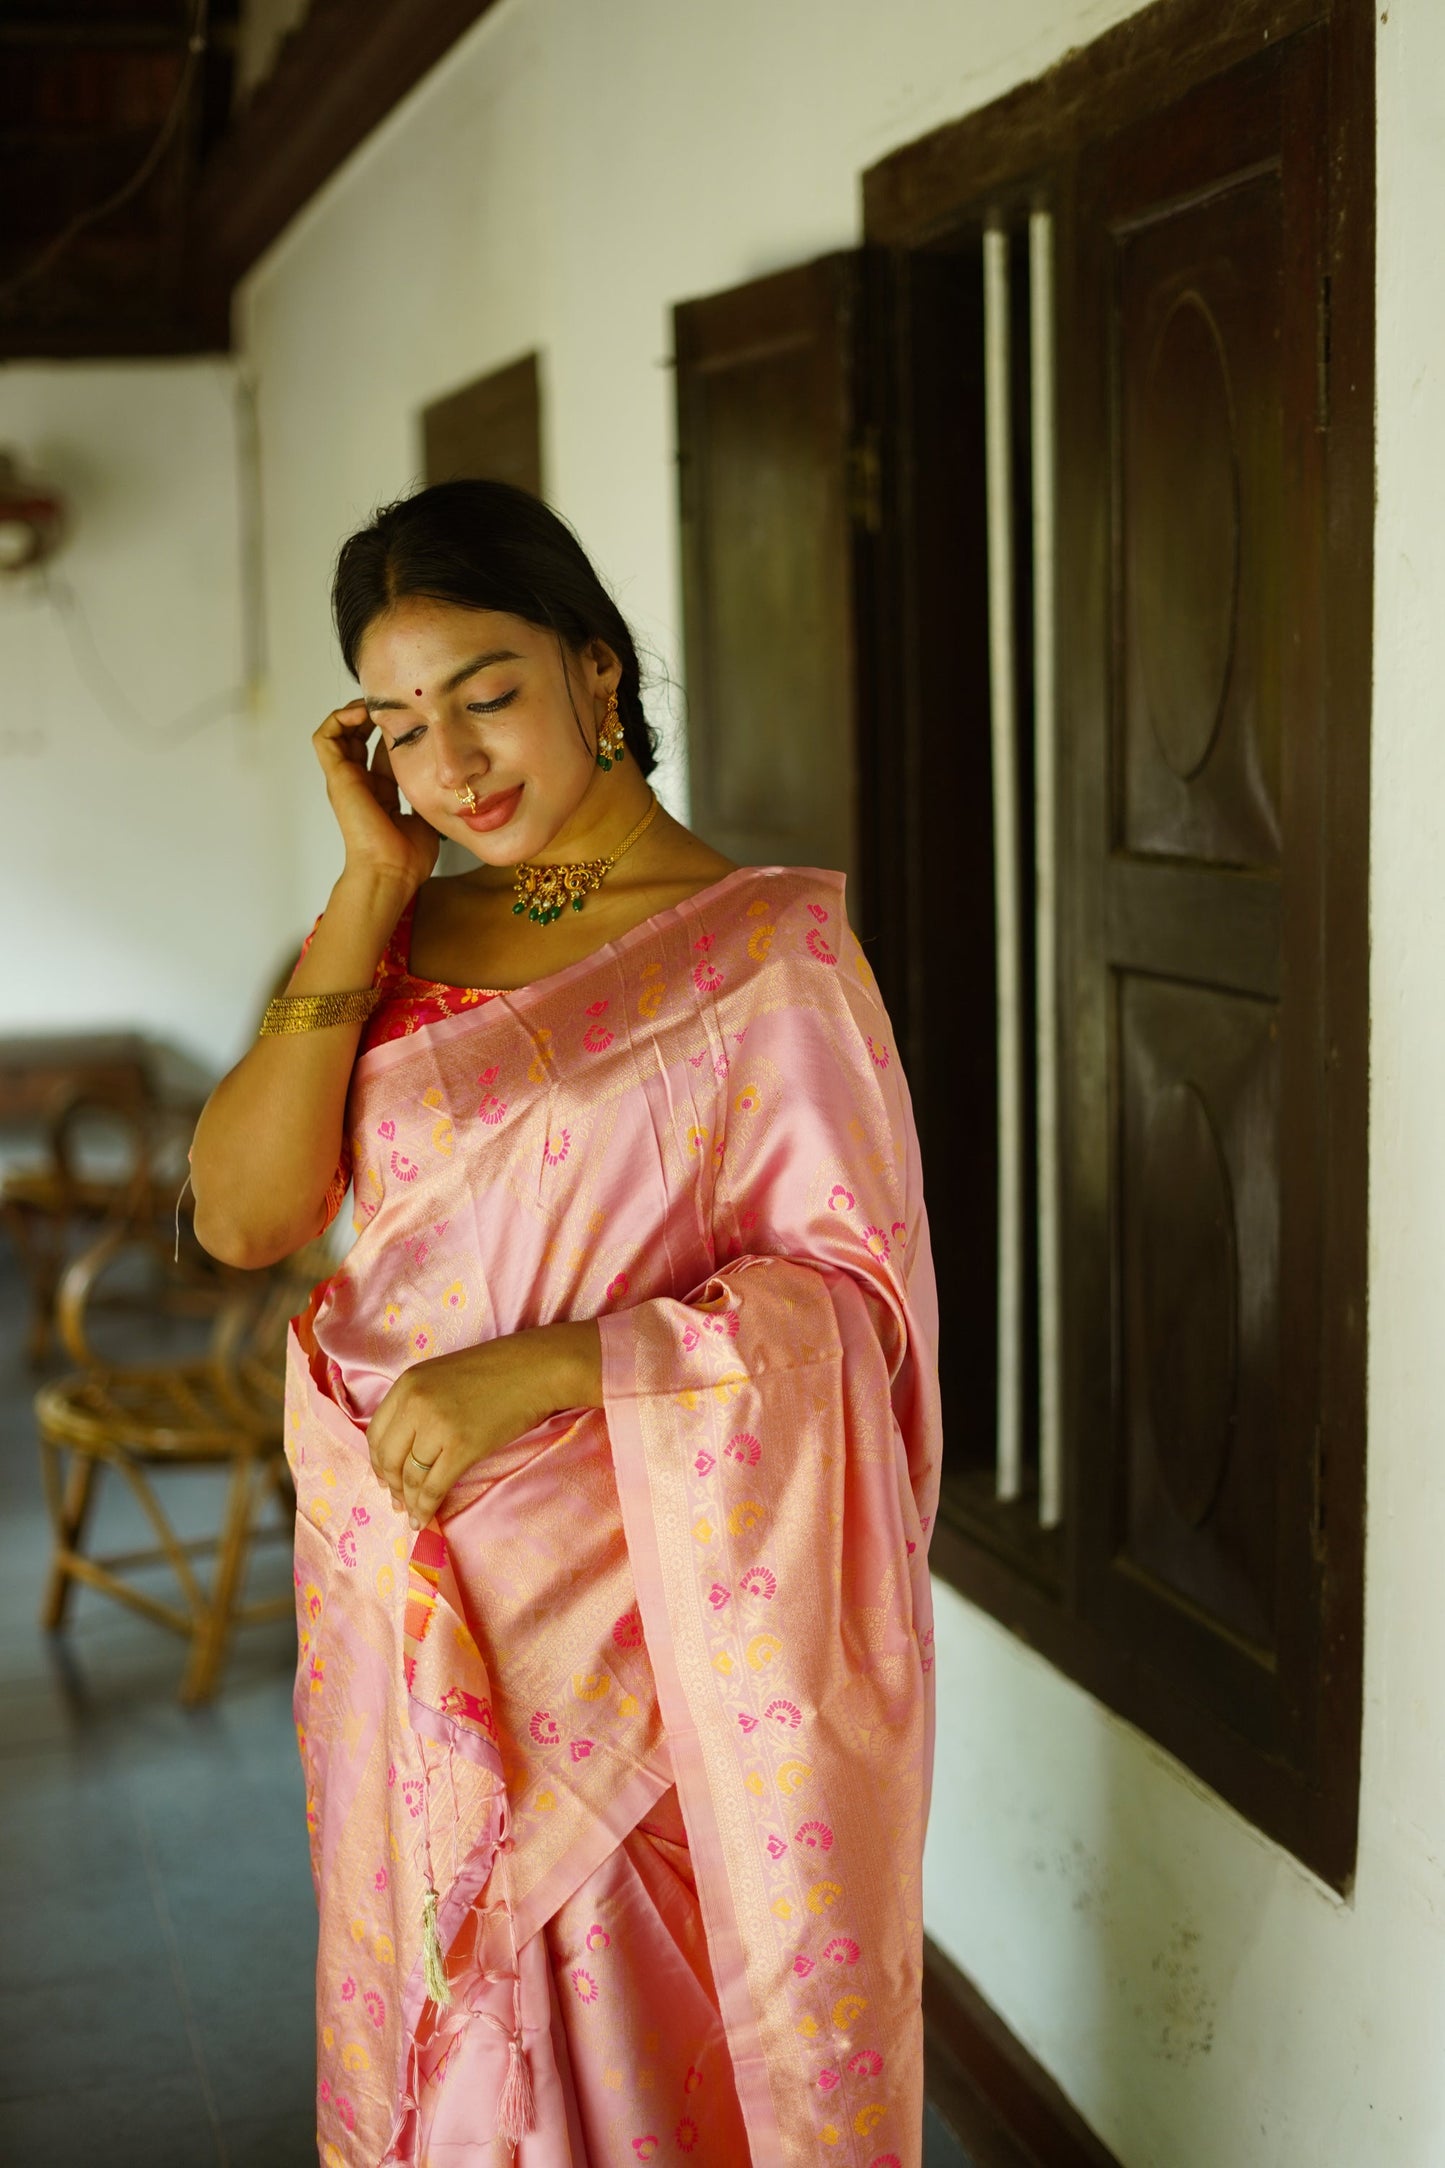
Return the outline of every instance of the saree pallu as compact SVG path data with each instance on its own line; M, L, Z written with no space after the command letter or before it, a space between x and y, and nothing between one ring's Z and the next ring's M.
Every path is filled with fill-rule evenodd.
M839 874L743 868L577 964L361 1056L348 1109L358 1242L293 1330L286 1424L297 1489L298 1722L318 1901L319 2146L326 2168L412 2163L592 2168L650 2160L916 2168L921 2147L921 1856L932 1755L932 1633L926 1545L937 1489L936 1307L914 1127L888 1020L845 914ZM604 1408L563 1411L471 1470L419 1535L395 1515L368 1467L365 1425L403 1368L490 1337L571 1317L601 1320ZM431 1903L449 2000L428 1994L423 1921Z

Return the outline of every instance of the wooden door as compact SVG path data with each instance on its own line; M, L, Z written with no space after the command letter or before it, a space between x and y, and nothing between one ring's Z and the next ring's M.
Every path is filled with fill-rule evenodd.
M505 481L541 496L542 492L541 410L538 358L534 353L480 378L429 405L421 415L423 470L427 484L453 479L483 479Z
M855 534L877 524L867 446L857 426L858 330L863 277L858 256L844 253L680 306L674 315L689 755L693 822L708 841L744 864L814 864L850 875L850 914L859 926Z

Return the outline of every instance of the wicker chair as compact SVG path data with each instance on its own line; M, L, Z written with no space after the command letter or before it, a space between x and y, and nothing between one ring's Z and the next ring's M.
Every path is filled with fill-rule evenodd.
M78 1084L60 1093L47 1122L45 1155L35 1164L13 1168L0 1181L0 1216L9 1231L30 1286L32 1306L28 1351L34 1365L44 1361L53 1341L58 1286L74 1249L77 1230L131 1222L148 1214L158 1227L177 1211L189 1214L189 1205L174 1203L185 1173L185 1152L199 1107L164 1105L151 1096L89 1084ZM120 1163L102 1171L86 1168L86 1135L99 1123L121 1141Z
M194 1706L214 1695L233 1627L289 1614L291 1595L243 1605L246 1570L253 1542L290 1536L294 1497L282 1448L282 1395L286 1322L326 1263L315 1244L268 1273L211 1275L214 1315L205 1352L185 1359L119 1366L99 1360L90 1339L92 1319L105 1278L138 1253L160 1267L164 1301L179 1293L181 1309L205 1298L206 1267L194 1259L178 1268L144 1209L108 1230L62 1277L57 1304L58 1329L79 1370L40 1389L35 1402L54 1551L40 1622L51 1632L62 1628L76 1583L95 1588L184 1637L191 1647L180 1686L180 1700ZM221 1527L215 1536L182 1541L161 1504L154 1482L165 1470L228 1467L230 1475ZM128 1485L158 1541L150 1548L99 1557L85 1551L85 1540L102 1468L113 1470ZM166 1561L179 1586L180 1601L170 1603L133 1584L131 1573ZM193 1559L214 1552L216 1563L207 1587L194 1571ZM280 1520L264 1520L268 1502L281 1508Z

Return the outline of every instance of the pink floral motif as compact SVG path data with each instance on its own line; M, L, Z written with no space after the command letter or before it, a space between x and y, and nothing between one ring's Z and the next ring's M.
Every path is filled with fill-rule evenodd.
M572 1740L570 1748L571 1757L574 1762L580 1762L590 1757L594 1749L594 1742L588 1738Z
M714 992L721 988L724 983L724 973L715 965L705 958L695 966L693 974L694 984L699 992Z
M604 1014L609 1005L607 998L601 998L586 1006L585 1013L594 1018Z
M831 1939L825 1946L822 1953L824 1960L837 1964L851 1966L857 1963L861 1954L859 1945L851 1938L840 1936Z
M620 1616L612 1625L612 1639L619 1648L634 1648L642 1645L643 1635L639 1613L635 1605Z
M768 1567L759 1565L749 1569L742 1578L740 1585L744 1592L766 1601L772 1601L778 1587L776 1577Z
M559 1744L561 1737L560 1730L551 1712L545 1709L538 1709L531 1718L528 1727L531 1738L537 1746L547 1747Z
M787 1848L787 1842L775 1833L770 1833L766 1841L766 1849L770 1857L775 1860L781 1857Z
M600 1023L594 1023L587 1028L583 1035L583 1047L589 1052L595 1054L605 1052L614 1042L615 1034Z
M763 1713L765 1718L774 1721L784 1728L791 1730L799 1729L802 1719L801 1711L795 1704L783 1699L775 1699L766 1706Z
M585 1939L586 1946L592 1953L610 1948L611 1938L610 1933L598 1923L593 1923L588 1929Z
M329 2103L332 2097L332 2087L329 2079L323 2078L319 2081L318 2096L322 2103Z
M704 1327L715 1334L720 1334L730 1338L737 1338L740 1325L740 1314L735 1310L730 1310L720 1315L704 1315L701 1321Z
M379 2029L384 2025L386 2012L384 2001L380 1993L374 1990L368 1990L363 1997L363 2004L374 2026Z
M706 954L712 950L716 943L716 937L711 934L704 934L693 944L696 951Z
M414 1780L404 1780L401 1788L403 1799L411 1818L417 1818L421 1815L423 1796L423 1787L420 1781Z
M340 2117L348 2132L354 2131L355 2125L355 2109L347 2096L338 2092L335 2096L335 2106Z
M793 1961L793 1971L800 1978L807 1978L815 1968L814 1961L805 1955L800 1953Z
M871 1035L866 1035L866 1043L872 1060L879 1069L885 1069L889 1066L891 1059L890 1049L881 1042L876 1042Z
M342 1563L349 1568L354 1569L357 1563L356 1535L354 1529L348 1527L338 1540L337 1551Z
M485 1089L490 1087L496 1080L499 1073L499 1065L492 1064L477 1076L476 1082Z
M401 1181L409 1183L417 1179L420 1170L417 1164L405 1155L395 1151L390 1156L390 1164L392 1172Z
M849 1211L854 1208L855 1199L853 1194L841 1185L835 1185L829 1195L828 1202L830 1209L836 1212L840 1210Z
M396 1133L395 1122L389 1119L378 1125L377 1134L385 1140L389 1141L394 1140Z
M700 2138L699 2127L691 2117L685 2117L677 2124L674 2136L678 2150L683 2153L690 2153L695 2150Z
M883 2057L875 2049L863 2049L854 2054L849 2060L847 2066L850 2073L860 2077L872 2078L880 2075L883 2065Z
M434 1344L432 1332L425 1326L421 1326L412 1337L411 1345L418 1356L423 1357L430 1353Z
M596 2003L599 1991L594 1977L585 1968L575 1967L570 1974L571 1982L579 2000L585 2004Z
M708 1475L716 1464L713 1456L704 1449L700 1449L694 1460L694 1470L700 1477Z
M610 1301L623 1301L631 1289L628 1273L623 1269L609 1283L605 1292L605 1300Z
M480 1102L477 1111L481 1120L491 1126L496 1126L503 1120L507 1112L507 1103L495 1095L489 1093Z
M544 1161L551 1166L556 1166L566 1159L570 1150L570 1130L564 1127L555 1138L549 1134L545 1140L543 1150Z
M371 1517L367 1509L363 1506L358 1504L353 1506L351 1510L351 1518L359 1527L369 1525Z
M739 1432L730 1437L724 1448L725 1457L748 1466L757 1466L761 1456L761 1445L756 1436L745 1432Z
M738 1712L738 1723L746 1735L757 1729L758 1718L747 1712Z
M700 1344L700 1334L694 1325L690 1323L684 1328L681 1343L685 1352L690 1352Z
M826 1822L819 1820L808 1820L801 1824L795 1834L799 1844L811 1849L823 1851L831 1850L834 1843L834 1832Z
M648 2133L632 2138L632 2146L640 2161L650 2161L656 2156L659 2141L654 2133Z
M817 903L810 903L807 907L810 914L819 924L825 923L829 916L827 910Z
M357 1990L355 1979L349 1975L341 1982L340 1995L342 2000L349 2003L354 2000Z
M748 1085L743 1088L734 1102L736 1111L743 1114L750 1114L756 1111L761 1104L761 1093L755 1085Z
M869 2164L869 2168L901 2168L900 2157L895 2153L877 2154Z
M683 2082L684 2095L690 2095L698 2089L702 2082L702 2074L695 2065L690 2065Z
M828 966L836 965L837 959L836 955L821 932L815 928L809 931L806 938L807 948L816 960Z
M865 1246L873 1256L881 1261L886 1261L890 1255L891 1248L887 1234L879 1227L870 1225L864 1229L863 1238Z
M375 1889L380 1893L388 1887L388 1875L385 1868L378 1868L374 1874L373 1881Z
M731 1600L729 1591L719 1583L715 1581L709 1590L707 1600L715 1610L721 1610Z
M817 2083L818 2087L825 2091L832 2091L840 2082L840 2073L832 2068L825 2068L818 2074Z
M907 1240L907 1231L905 1222L899 1220L892 1222L890 1232L901 1247Z

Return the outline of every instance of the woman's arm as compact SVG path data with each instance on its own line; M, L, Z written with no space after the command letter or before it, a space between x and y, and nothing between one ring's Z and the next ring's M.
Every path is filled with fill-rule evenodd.
M318 1030L261 1038L219 1085L202 1114L191 1152L197 1238L211 1254L232 1265L260 1268L288 1255L319 1232L327 1190L340 1160L346 1099L361 1026L338 1023ZM368 764L367 748L374 726L358 701L330 715L312 739L346 848L345 868L288 991L295 994L339 993L370 988L387 942L406 904L434 867L439 838L417 814L402 815L384 746Z
M228 1264L261 1267L286 1257L318 1232L327 1191L340 1158L348 1087L362 1025L342 1023L302 1033L261 1037L216 1089L203 1111L191 1149L196 1236L206 1250ZM381 954L412 891L396 882L362 873L343 874L287 991L293 994L340 992L371 987Z

